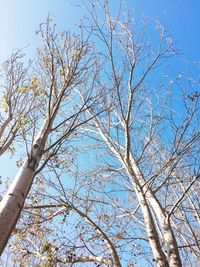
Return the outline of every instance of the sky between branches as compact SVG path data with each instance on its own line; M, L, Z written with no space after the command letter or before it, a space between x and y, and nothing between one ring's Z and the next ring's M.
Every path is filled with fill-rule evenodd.
M0 0L0 64L11 54L13 49L18 48L26 47L25 51L29 59L34 56L34 51L39 43L39 41L35 34L39 24L44 21L50 13L60 30L66 29L75 31L75 25L79 23L80 18L87 12L80 6L81 0L33 0ZM143 15L157 18L170 32L176 41L176 46L180 52L180 57L182 61L186 60L190 63L187 66L190 75L197 75L199 71L200 65L200 38L199 23L200 25L200 0L193 1L181 0L133 0L126 0L126 5L138 22ZM15 160L10 160L10 156L6 155L0 159L1 174L0 175L5 178L14 176L17 171L15 164ZM115 11L118 1L111 0L112 11ZM177 63L171 66L172 71L176 71ZM89 1L85 0L85 4Z

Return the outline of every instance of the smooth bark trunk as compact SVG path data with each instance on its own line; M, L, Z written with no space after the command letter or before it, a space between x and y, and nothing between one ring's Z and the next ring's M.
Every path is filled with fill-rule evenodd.
M162 249L162 247L160 243L159 238L153 219L151 212L143 191L142 188L136 185L135 191L141 208L143 214L145 226L149 241L152 251L156 265L160 267L168 267L169 265L166 257Z
M41 157L42 157L45 144L48 137L48 132L49 126L48 120L46 120L35 140L31 149L31 152L27 159L24 163L19 172L13 181L9 188L7 192L0 203L0 255L2 254L7 243L20 215L22 209L26 198L28 194L32 184L35 174L35 172L39 164Z
M28 193L32 183L34 177L34 173L33 169L27 168L27 162L25 162L20 171L9 188L9 189L0 204L0 255L1 255L4 249L19 217L26 197Z
M152 251L154 258L154 259L159 267L167 267L169 266L165 255L163 251L162 250L158 235L153 221L152 215L148 206L148 204L146 200L145 195L140 185L136 183L136 181L137 177L130 176L131 173L130 170L133 167L129 168L128 165L124 160L125 160L122 156L116 149L113 145L109 138L103 131L98 123L97 122L97 127L102 137L106 142L108 146L110 149L119 160L125 168L132 182L141 207L145 223L145 225L149 241ZM133 171L132 169L132 173L133 175Z
M180 257L176 240L174 236L173 231L169 222L167 216L161 206L155 195L154 195L149 186L146 182L144 178L131 154L131 163L126 163L130 166L127 168L127 172L128 170L130 176L133 176L132 171L137 178L138 183L142 186L146 198L150 204L156 214L162 230L166 247L166 253L168 258L169 264L170 267L181 267L182 265Z
M129 158L126 158L121 155L113 145L111 140L110 140L109 136L104 133L97 121L96 120L96 125L102 137L105 141L110 149L115 155L126 169L127 173L131 179L138 198L139 202L144 202L140 196L137 189L137 184L141 187L144 195L143 196L146 200L146 206L149 203L156 214L162 230L164 237L165 244L168 249L165 253L167 257L168 262L166 266L175 267L181 267L182 265L179 253L178 248L170 223L167 219L167 217L156 197L150 189L148 183L145 187L146 182L133 157L129 150ZM148 213L143 210L141 211L143 212L144 220ZM145 225L147 230L147 235L149 230L150 229L148 225ZM150 245L153 252L154 246L150 241ZM162 251L160 254L160 258L162 258ZM148 224L151 220L149 217ZM156 244L156 237L154 237L155 241ZM152 253L156 255L156 252Z

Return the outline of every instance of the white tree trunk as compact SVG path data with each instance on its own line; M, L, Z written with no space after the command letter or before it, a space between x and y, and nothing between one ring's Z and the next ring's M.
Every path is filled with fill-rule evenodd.
M146 198L150 204L154 211L157 216L161 228L163 233L165 243L167 247L167 254L169 261L169 266L172 267L178 266L176 267L182 266L180 257L175 237L174 236L170 223L168 220L166 213L165 213L156 197L151 190L146 182L135 161L131 154L131 163L130 168L126 167L127 171L132 176L130 169L131 168L138 182L142 187L145 194Z
M153 219L149 206L146 199L143 191L141 187L136 185L135 190L144 218L144 222L146 229L147 234L152 251L156 265L160 267L168 267L169 265L166 257L163 251L160 243L159 238Z
M6 194L3 199L0 203L0 255L1 255L5 247L13 229L14 228L21 211L26 197L28 193L32 183L34 177L34 173L33 169L27 167L27 162L25 162L17 176L15 178Z
M159 237L154 234L157 232L155 226L153 231L154 239L155 240L151 240L150 235L150 231L152 234L150 223L153 222L150 211L147 206L150 204L156 214L162 230L163 232L165 244L167 245L168 249L167 253L168 261L165 266L176 267L180 267L182 266L180 257L175 237L172 230L169 222L166 215L156 197L150 189L148 183L145 187L146 182L135 161L129 150L129 158L125 158L125 156L121 155L118 150L114 147L112 142L107 134L104 133L100 125L96 122L96 126L101 136L107 144L109 148L119 160L125 168L128 174L131 179L142 210L145 222L145 226L146 228L149 241L155 259L155 261L157 257L157 262L160 262L160 257L165 263L166 256L163 258L163 253L160 249L160 256L157 255L156 248L158 244L156 240ZM138 185L143 190L138 190ZM162 266L161 264L157 266Z
M169 267L168 262L160 244L159 239L153 220L150 210L141 186L135 182L137 179L137 177L132 177L131 175L131 180L137 196L141 207L145 223L145 225L149 241L151 247L155 262L156 262L157 266L162 267ZM125 160L115 148L110 140L108 135L104 134L104 133L99 124L96 121L96 125L98 129L100 134L107 144L109 148L119 160L125 168L129 176L130 176L130 169L126 163L125 164Z
M24 163L19 172L13 181L7 192L4 197L0 203L0 255L1 255L16 224L23 206L25 200L31 187L34 178L35 172L38 166L43 153L44 146L48 137L48 132L47 128L49 128L48 120L46 120L44 124L36 138L35 142L33 144L30 155L29 155L27 160Z

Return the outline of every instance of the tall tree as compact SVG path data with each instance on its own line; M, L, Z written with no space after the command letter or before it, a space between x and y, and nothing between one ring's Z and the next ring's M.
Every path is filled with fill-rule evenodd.
M11 255L23 266L94 266L130 266L140 264L144 266L179 266L183 264L194 265L200 257L198 228L199 224L198 190L199 182L199 103L198 82L185 77L183 73L175 73L171 79L167 74L166 60L170 60L177 54L170 36L156 20L143 20L138 28L130 15L124 15L122 5L116 17L112 17L108 1L97 1L86 2L85 8L89 11L89 17L81 27L81 33L86 32L96 45L94 59L89 41L76 36L72 38L68 33L55 34L54 27L50 29L48 21L45 28L41 27L39 32L44 40L44 48L38 51L39 59L34 76L31 80L31 88L39 90L38 108L31 114L30 119L34 126L27 133L26 143L29 156L22 168L22 173L27 172L31 177L36 176L34 185L27 199L21 219L15 229L11 245ZM32 131L38 132L42 121L44 126L34 140L32 147L28 141ZM66 116L67 109L73 112ZM59 44L64 41L65 47ZM66 82L71 79L71 83Z
M0 251L2 252L18 219L27 195L30 189L35 176L59 150L64 142L73 136L76 132L77 128L86 122L83 115L84 111L95 102L90 86L81 89L87 100L82 106L78 104L77 86L81 86L82 82L91 83L92 79L91 68L93 64L94 58L90 53L91 49L87 39L83 39L83 35L77 36L73 36L68 32L56 33L55 25L51 25L51 19L48 17L46 24L41 24L38 33L41 37L43 41L43 46L37 50L38 60L35 69L35 76L33 76L24 88L25 92L31 90L40 97L38 107L32 115L30 123L31 125L31 131L27 136L26 140L27 157L17 175L0 204L0 223L1 227L0 234Z
M0 156L4 154L8 150L12 151L14 149L13 142L17 137L19 142L21 138L24 133L25 129L24 125L26 124L29 115L33 108L33 104L36 97L32 91L26 89L26 85L28 77L28 71L30 67L30 63L26 68L22 62L23 58L23 52L17 49L3 65L2 75L1 96L1 103L0 126Z
M189 190L193 189L194 194L191 198L196 198L196 188L199 177L197 161L198 157L199 131L198 126L199 94L195 88L195 82L189 89L190 93L183 87L188 86L182 77L178 76L175 82L171 80L167 83L153 81L151 86L149 79L150 73L157 81L158 67L166 58L176 55L172 41L159 23L156 22L158 37L151 45L144 29L137 32L133 27L133 20L128 16L122 21L120 11L117 17L113 18L109 10L109 1L105 1L104 6L99 0L99 4L104 11L104 19L99 19L94 5L87 8L93 21L91 27L95 36L102 45L101 53L102 71L99 87L104 91L105 96L102 102L106 112L94 119L93 129L88 130L101 137L114 157L129 177L137 201L143 215L144 224L155 263L159 266L182 266L179 248L182 242L180 234L179 219L183 222L189 235L194 240L186 245L190 250L190 244L199 247L199 241L192 229L198 222L196 216L197 206L192 205L193 215L189 208L184 206L183 202ZM181 105L180 116L177 112L177 105ZM177 96L181 100L181 104L176 100ZM190 218L183 221L182 216ZM189 223L192 216L193 226ZM92 117L93 113L88 110ZM175 186L176 182L180 185Z

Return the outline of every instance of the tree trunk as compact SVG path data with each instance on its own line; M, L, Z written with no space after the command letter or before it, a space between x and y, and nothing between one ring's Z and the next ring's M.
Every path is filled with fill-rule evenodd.
M33 144L30 155L29 154L28 158L24 163L19 172L13 181L8 190L6 194L0 203L0 255L2 254L10 236L16 224L19 217L24 204L26 198L31 187L35 174L35 172L38 166L40 161L43 154L44 147L49 134L48 130L50 126L47 119L44 124L36 138L35 142Z
M156 265L160 267L168 267L169 265L166 257L163 251L160 243L159 238L153 219L149 206L146 199L142 188L138 185L135 186L135 191L138 198L139 203L143 214L145 226L149 241L152 251Z
M116 250L115 247L111 241L108 237L98 225L88 217L89 216L85 214L78 209L74 207L74 206L70 204L71 208L75 211L87 222L91 225L92 225L95 230L103 239L110 253L111 257L108 264L108 267L122 267L121 263Z
M166 247L167 249L167 254L169 261L169 266L172 267L181 267L182 265L179 253L178 248L175 237L174 236L173 231L165 213L156 197L150 189L148 183L145 187L146 182L144 178L131 154L131 163L126 163L130 166L127 168L126 166L126 168L130 176L136 175L138 183L142 186L145 196L148 201L156 214L162 230Z
M158 235L153 220L152 215L148 206L148 204L143 189L137 181L136 183L136 181L138 177L134 173L131 164L126 162L125 163L126 159L124 159L112 144L108 135L104 134L104 133L97 121L96 120L96 125L98 129L100 134L107 144L109 148L119 160L125 168L131 180L137 196L141 207L145 223L145 225L150 245L151 248L153 253L154 259L159 267L169 267L168 262L166 257L162 249L160 244Z

